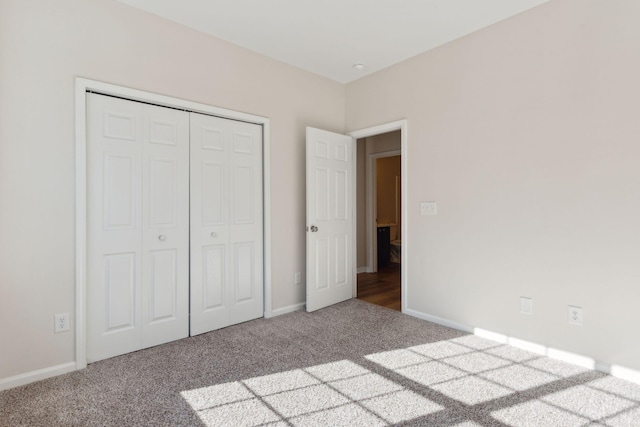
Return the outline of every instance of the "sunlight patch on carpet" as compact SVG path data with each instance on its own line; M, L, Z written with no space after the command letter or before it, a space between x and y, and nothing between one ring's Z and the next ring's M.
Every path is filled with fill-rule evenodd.
M514 426L564 425L582 425L597 422L607 425L635 425L640 412L640 389L622 380L590 374L587 369L475 336L467 336L364 355L361 364L349 359L185 391L180 394L198 415L204 426L232 425L237 426L389 426L401 423L437 423L461 413L461 407L466 417L454 420L454 427L470 427L498 423Z
M240 426L284 425L288 423L298 426L359 426L387 426L427 415L442 410L441 406L418 394L351 361L344 360L325 364L191 390L183 391L181 395L197 414L205 426L231 425Z

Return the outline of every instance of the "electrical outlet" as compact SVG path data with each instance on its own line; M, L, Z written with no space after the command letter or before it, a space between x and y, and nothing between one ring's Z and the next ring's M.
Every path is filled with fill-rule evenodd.
M533 313L533 301L531 298L525 297L520 297L520 312L523 314L532 315Z
M296 285L302 284L301 283L301 272L296 272L294 276L294 280Z
M59 313L61 314L56 314L54 317L54 329L56 333L60 332L69 331L70 328L69 323L69 313Z
M569 305L568 308L569 322L570 324L582 326L583 324L583 310L581 307L573 306Z

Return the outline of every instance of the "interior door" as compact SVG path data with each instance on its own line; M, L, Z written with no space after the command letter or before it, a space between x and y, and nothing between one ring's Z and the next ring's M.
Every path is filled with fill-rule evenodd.
M188 249L188 146L189 142L188 113L96 94L87 94L87 101L88 242L87 333L87 360L91 362L126 353L188 336Z
M143 300L142 313L142 349L189 336L189 114L183 111L145 104L141 107L143 112L142 217L143 276L142 287Z
M262 127L258 125L199 114L191 112L191 336L263 316L263 217L262 158Z
M355 182L355 141L351 137L322 130L308 127L306 131L306 157L307 271L307 311L314 311L353 297L353 285L356 279L354 264L355 232L354 228L355 208L353 202L353 194Z

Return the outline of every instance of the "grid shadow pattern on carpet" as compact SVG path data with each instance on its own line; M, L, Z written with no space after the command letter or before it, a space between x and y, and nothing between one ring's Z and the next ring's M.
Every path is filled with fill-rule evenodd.
M92 364L86 369L0 393L0 426L380 426L401 425L440 426L640 426L640 386L635 384L441 326L357 300L351 300L313 313L297 312L270 319L261 319Z

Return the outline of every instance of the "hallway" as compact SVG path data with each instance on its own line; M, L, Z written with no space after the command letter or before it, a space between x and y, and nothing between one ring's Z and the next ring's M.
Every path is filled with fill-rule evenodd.
M397 263L388 263L388 265L379 269L378 273L361 273L357 275L357 298L364 301L395 310L401 311L401 266Z

